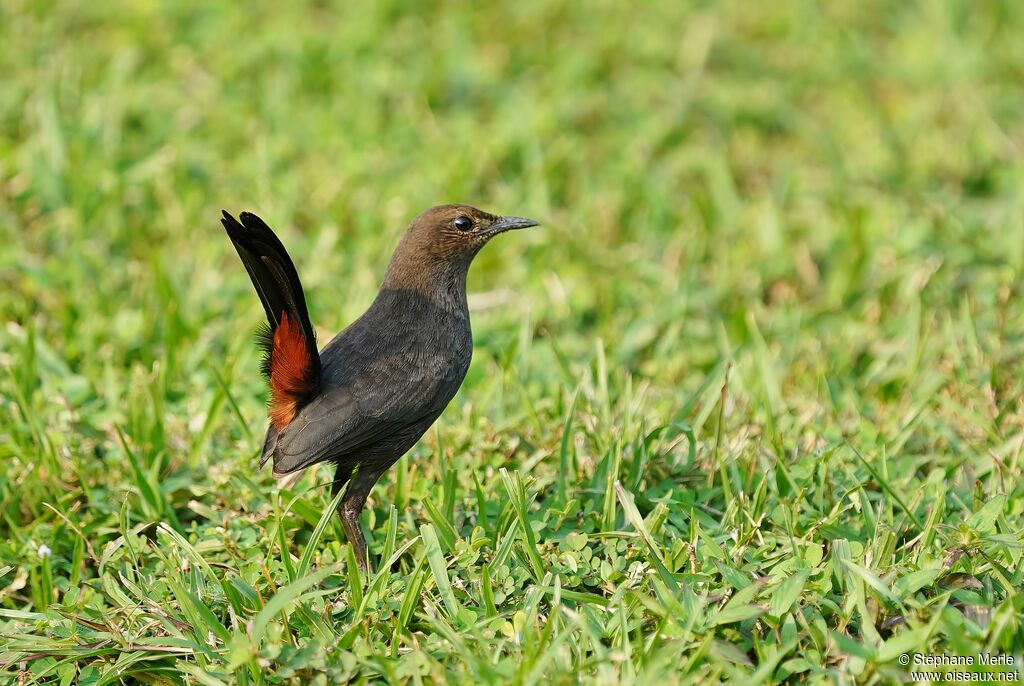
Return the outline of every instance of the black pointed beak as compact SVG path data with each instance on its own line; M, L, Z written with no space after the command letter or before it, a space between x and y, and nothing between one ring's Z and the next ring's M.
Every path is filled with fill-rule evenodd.
M527 228L531 227L538 226L539 222L527 218L508 216L501 217L488 228L491 233L498 233L510 230Z

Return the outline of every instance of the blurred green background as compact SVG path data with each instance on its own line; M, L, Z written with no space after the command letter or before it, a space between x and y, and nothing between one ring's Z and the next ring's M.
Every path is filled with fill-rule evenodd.
M325 342L370 303L392 248L411 218L434 203L459 202L542 220L541 230L498 239L479 256L469 276L477 351L468 380L438 426L376 489L365 524L378 532L396 503L398 546L415 538L424 522L445 527L423 504L436 501L461 546L479 523L487 535L481 559L468 561L442 536L462 610L482 607L483 565L517 516L539 539L516 544L498 614L452 615L453 637L436 627L435 567L404 626L335 608L332 632L362 631L343 651L311 651L342 677L403 679L366 656L397 650L422 657L432 678L526 680L534 666L554 681L733 677L886 680L895 654L877 653L892 636L931 626L903 642L924 650L1022 649L1020 558L1024 220L1024 6L1017 2L685 2L343 3L43 2L0 0L0 563L0 621L12 670L52 679L272 680L253 665L286 663L271 647L303 635L301 612L280 621L286 632L243 645L244 622L285 579L278 540L300 555L327 496L308 479L295 512L283 515L268 474L254 472L265 397L251 336L263 311L218 221L220 209L255 211L278 231L299 267L315 325ZM138 648L145 661L115 670L117 654L136 655L116 638L86 650L67 616L118 617L133 583L199 625L180 595L161 585L170 544L149 526L161 520L257 591L237 606L215 578L182 578L232 634L184 662ZM623 606L619 639L613 611L596 639L568 621L559 646L504 637L558 613L529 594L555 577L529 578L532 545L556 576L568 532L633 531L611 485L620 478L655 524L659 558L698 599L685 632L651 578L655 564L635 537L590 572L562 570L559 584ZM809 558L795 642L781 639L787 615L713 617L742 579L783 579L773 566L806 543L820 551ZM905 573L937 572L894 603L863 576L830 568L836 538L850 542L855 563L886 589ZM500 468L518 470L539 505L515 516ZM414 564L405 560L384 585L401 604ZM332 527L321 542L325 564L344 557L343 537ZM955 573L972 579L967 600L931 582ZM121 618L136 641L159 634L130 612ZM608 656L594 646L606 640L626 655ZM843 604L851 586L862 588L860 602ZM769 661L760 644L779 644Z

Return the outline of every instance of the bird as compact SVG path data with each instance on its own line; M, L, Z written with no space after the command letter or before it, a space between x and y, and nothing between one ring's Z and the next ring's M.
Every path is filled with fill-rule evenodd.
M359 520L367 498L378 479L420 439L454 397L466 375L474 349L467 298L467 274L474 257L495 235L540 224L524 217L495 215L462 203L433 206L412 220L392 255L376 297L366 311L319 350L298 273L282 242L260 216L242 211L237 219L223 210L221 222L248 273L265 310L267 322L257 335L263 354L261 369L269 384L268 423L258 468L272 460L274 478L287 484L316 463L333 463L332 500L346 487L336 511L362 573L368 570L367 548Z

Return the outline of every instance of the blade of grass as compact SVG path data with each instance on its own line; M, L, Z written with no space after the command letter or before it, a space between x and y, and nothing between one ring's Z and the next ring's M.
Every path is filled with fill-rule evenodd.
M461 608L455 597L447 571L447 568L437 535L432 525L424 523L420 528L421 535L426 551L427 558L431 572L449 618L453 621L457 618Z
M309 569L314 555L317 550L320 539L333 518L348 488L346 483L338 492L324 511L312 533L297 567L295 571L295 578L302 578Z

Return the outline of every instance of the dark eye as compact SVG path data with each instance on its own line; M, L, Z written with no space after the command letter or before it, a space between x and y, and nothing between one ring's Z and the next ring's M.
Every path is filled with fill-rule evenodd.
M472 228L473 224L472 220L467 217L463 215L459 215L453 222L454 227L458 230L464 232L468 231Z

